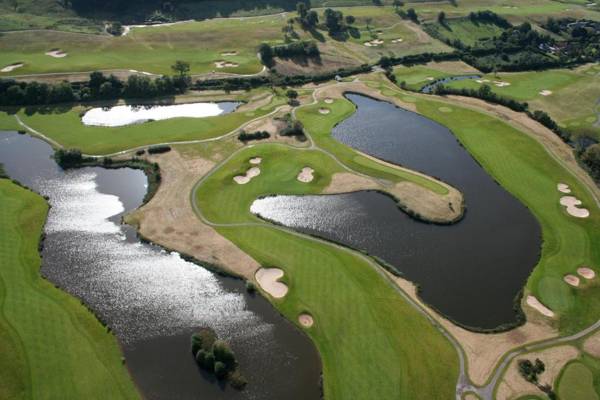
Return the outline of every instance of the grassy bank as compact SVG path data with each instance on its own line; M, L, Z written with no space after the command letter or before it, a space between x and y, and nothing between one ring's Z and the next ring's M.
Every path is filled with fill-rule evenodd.
M563 275L576 273L577 266L589 265L597 269L600 265L600 211L587 189L553 158L546 151L541 144L529 136L498 119L469 109L432 100L423 96L417 96L415 105L420 113L448 127L477 160L497 181L530 209L541 225L543 233L543 243L540 261L528 279L526 288L559 315L558 324L562 333L570 333L584 328L595 322L600 311L600 286L594 282L577 289L563 282ZM570 185L573 195L580 199L591 214L589 218L580 219L569 216L558 201L562 195L555 187L560 182ZM384 91L388 95L404 96L401 91L392 91L388 89Z
M284 280L291 290L283 300L271 300L294 323L301 312L310 312L316 323L307 331L317 346L323 362L325 399L414 398L445 399L453 397L458 371L457 356L450 344L428 321L400 297L391 283L356 253L344 250L333 245L282 231L269 226L218 227L217 230L262 264L282 268L285 272ZM258 221L249 211L249 205L258 196L266 194L301 194L318 193L329 183L331 175L340 169L331 158L320 152L294 150L278 145L264 144L240 152L201 184L195 199L206 216L215 222L226 223ZM244 186L233 183L233 176L245 172L250 166L247 160L256 156L262 157L261 174ZM297 181L296 176L305 165L315 168L315 180L308 184Z
M54 287L39 275L40 261L38 250L38 242L48 209L43 199L37 195L16 185L5 179L0 179L0 299L0 346L3 350L0 362L3 378L0 382L0 399L66 398L137 398L138 394L121 360L121 355L115 339L79 301Z

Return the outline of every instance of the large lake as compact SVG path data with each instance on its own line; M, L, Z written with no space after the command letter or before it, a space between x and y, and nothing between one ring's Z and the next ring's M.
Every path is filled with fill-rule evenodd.
M185 261L176 253L168 253L155 246L141 243L132 228L120 224L122 215L138 207L146 193L147 179L141 171L130 169L106 170L101 167L62 171L51 158L52 150L45 142L23 135L0 132L0 161L10 176L49 198L51 208L45 228L46 237L43 253L42 274L52 282L82 300L103 320L110 326L121 343L129 370L146 399L320 399L320 359L312 343L304 334L286 320L262 297L248 295L241 281L216 275L197 265ZM198 370L190 352L190 336L197 328L210 325L222 337L228 339L237 355L243 372L250 382L246 390L240 392L215 382Z
M252 206L252 211L266 218L305 232L343 243L351 247L363 250L386 261L406 277L420 286L422 298L445 315L464 325L481 328L492 328L515 321L514 301L539 258L541 247L541 230L537 221L528 209L492 179L461 145L447 128L433 121L390 104L355 94L346 96L357 106L356 112L333 129L333 134L339 141L373 156L435 176L458 188L465 195L467 210L464 220L450 226L431 225L414 220L401 211L390 197L374 192L321 196L277 196L257 200Z
M90 109L83 115L82 119L83 125L115 127L152 121L163 120L182 117L195 118L202 118L221 115L234 111L240 103L234 102L228 102L208 103L195 103L164 105L125 105L109 107L99 107Z

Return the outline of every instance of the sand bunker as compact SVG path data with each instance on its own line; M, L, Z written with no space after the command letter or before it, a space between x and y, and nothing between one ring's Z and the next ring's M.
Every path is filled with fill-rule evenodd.
M538 93L543 96L548 96L552 94L553 92L549 90L543 90Z
M384 40L380 39L375 39L364 43L365 46L370 47L376 47L381 45L384 44Z
M238 52L236 51L227 51L220 54L223 56L234 56L238 54Z
M10 65L6 66L0 70L0 72L4 72L3 73L7 72L11 72L16 69L23 67L25 65L22 63L17 63Z
M577 269L577 273L582 277L588 280L594 279L595 277L595 271L590 268L586 267L581 267Z
M564 281L568 284L575 287L579 286L580 280L579 278L573 275L569 274L563 277Z
M557 186L557 188L559 192L568 194L572 192L571 191L569 185L562 183L558 183Z
M246 174L242 176L242 175L235 176L233 179L237 184L245 184L249 183L252 179L253 178L259 175L260 175L261 170L257 167L252 167L246 171Z
M589 217L589 211L584 208L577 207L583 203L580 200L573 196L564 196L560 198L560 204L566 207L567 213L574 217L581 218L585 218Z
M217 68L234 68L239 66L239 64L231 62L225 61L217 61L216 60L215 65Z
M249 163L253 165L257 165L261 163L262 162L262 158L260 157L256 157L251 159L250 158Z
M285 275L282 269L276 268L261 268L256 272L255 277L261 288L275 298L282 298L288 293L288 288L285 284L278 281L280 279Z
M320 108L319 111L320 114L324 114L325 115L330 113L330 110L327 108Z
M314 172L313 168L308 167L304 167L298 175L297 180L304 183L308 183L312 181L314 178L313 174Z
M394 39L390 42L395 43L399 43L403 42L403 39L401 38L396 38L398 39Z
M67 56L67 53L66 53L59 49L54 49L52 50L45 53L45 54L52 57L57 58L63 58Z
M494 83L497 87L501 87L510 86L510 83L508 82L498 81L494 81Z
M327 98L323 101L327 104L331 104L335 101L331 98Z
M306 328L310 328L314 323L313 317L309 314L305 313L299 315L298 320L301 325Z
M538 311L545 316L549 317L553 317L554 316L554 312L552 311L540 302L536 297L529 295L528 297L527 295L526 303L530 306Z
M485 83L489 83L491 81L487 79L477 79L476 82L481 84Z

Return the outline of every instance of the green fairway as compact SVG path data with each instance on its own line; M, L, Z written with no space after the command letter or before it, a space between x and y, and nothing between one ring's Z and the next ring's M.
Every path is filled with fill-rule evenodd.
M121 359L121 355L116 340L78 300L55 288L39 275L40 262L38 243L48 207L41 197L12 183L6 179L0 179L0 274L0 338L2 379L0 379L0 399L106 399L137 398L138 394Z
M540 261L528 279L526 288L560 316L560 330L564 333L571 333L582 329L595 322L600 311L600 285L591 284L577 290L563 282L563 275L573 274L580 265L600 266L600 211L587 189L566 170L553 159L537 141L500 120L472 110L432 100L420 94L416 98L417 109L420 113L448 127L468 150L497 181L530 209L542 225L543 243ZM559 202L561 195L555 187L560 182L570 185L573 195L580 199L591 214L589 218L580 219L569 216ZM398 90L385 92L402 98L405 94ZM450 108L450 112L438 112L441 107Z
M221 227L216 229L263 265L277 266L285 271L285 281L291 289L285 299L272 301L290 320L296 322L299 313L309 311L313 316L316 324L307 331L317 345L323 364L325 398L337 399L410 398L446 399L453 397L458 371L456 353L447 340L422 316L401 298L391 283L357 254L324 243L266 226ZM249 205L257 196L271 194L300 194L317 193L328 184L332 173L339 172L340 168L328 155L312 150L294 150L277 144L264 144L243 150L202 183L195 199L206 216L214 222L231 223L260 221L249 213ZM233 183L233 176L240 174L250 167L248 160L256 156L262 157L261 174L244 186ZM315 168L315 180L308 184L297 181L296 176L305 165ZM435 377L435 385L430 381Z
M461 62L448 62L444 63L431 63L424 65L417 65L409 67L403 66L398 66L394 68L394 75L399 85L404 81L407 89L418 91L433 81L438 79L452 76L480 74L477 70Z
M586 134L593 137L600 138L600 127L598 123L600 111L600 65L596 64L581 67L574 70L551 70L535 72L503 73L486 75L481 79L486 79L488 84L495 93L521 101L528 102L532 110L544 110L560 124L574 134ZM482 84L473 80L465 80L449 83L450 87L478 89ZM494 82L510 82L509 86L498 87Z
M573 361L568 364L561 373L558 384L558 393L561 400L597 400L600 398L597 393L594 387L594 376L591 370L584 364L578 361Z
M132 148L159 143L205 139L229 133L249 121L269 113L285 101L281 96L274 96L269 103L252 111L238 111L220 116L201 118L178 118L117 127L109 127L87 126L82 123L80 114L84 109L78 106L50 111L41 108L29 116L29 110L22 110L17 113L22 121L31 127L58 142L66 148L77 148L88 154L108 154ZM10 124L10 117L0 111L0 127L4 128L3 122Z
M426 25L426 30L436 37L451 41L458 40L465 45L476 47L477 43L484 39L490 39L500 35L504 30L498 26L492 23L486 23L482 22L474 23L468 18L459 18L447 19L444 25L437 22Z

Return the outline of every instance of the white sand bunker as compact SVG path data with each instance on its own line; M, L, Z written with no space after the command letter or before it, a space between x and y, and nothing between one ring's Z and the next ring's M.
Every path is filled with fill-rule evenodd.
M553 317L554 316L554 312L541 303L536 297L529 295L528 294L526 301L527 304L538 311L545 316L549 317Z
M549 90L543 90L538 93L543 96L548 96L552 94L553 92Z
M477 79L476 82L481 84L485 83L489 83L491 81L488 79Z
M324 114L325 115L330 113L330 109L326 108L320 108L319 111L320 114Z
M568 284L575 287L578 287L580 283L580 279L574 275L568 274L563 277L564 281Z
M569 185L562 183L558 183L557 186L557 188L559 192L568 194L572 192L571 191Z
M403 39L401 38L398 38L394 39L390 42L395 43L399 43L403 42Z
M262 162L262 158L260 157L254 157L249 160L249 163L253 165L257 165L261 163Z
M334 100L331 98L327 98L323 101L327 104L331 104L334 103Z
M313 318L310 314L306 313L303 313L299 315L298 320L301 325L306 328L308 328L312 327L314 323L314 319Z
M586 267L581 267L577 269L577 273L584 278L588 280L594 279L596 274L595 275L595 271L590 268Z
M2 73L8 72L12 72L12 71L22 67L25 65L22 63L16 63L14 64L13 64L6 66L0 70L0 72L4 72Z
M313 174L314 172L313 168L308 167L304 167L298 175L297 180L304 183L308 183L312 181L314 178Z
M246 171L246 174L242 176L242 175L235 176L233 179L237 184L246 184L250 182L253 178L259 175L260 175L260 168L256 167L252 167Z
M44 53L48 56L50 56L56 58L63 58L67 56L67 53L66 53L59 49L54 49Z
M365 46L370 47L377 47L383 44L384 44L384 40L380 39L375 39L364 43Z
M234 56L238 54L238 52L236 51L225 51L227 52L222 52L221 55L224 56Z
M512 85L508 82L498 81L494 81L494 84L498 87L502 87L509 86Z
M588 210L584 208L577 207L583 203L580 200L573 196L563 196L560 200L560 204L566 207L567 213L574 217L581 218L587 218L590 214Z
M285 275L282 269L276 268L261 268L256 272L255 277L261 288L275 298L282 298L288 293L288 288L285 284L278 281L280 279Z
M222 61L217 61L215 62L215 66L218 68L234 68L239 66L239 64L231 62L220 60Z

